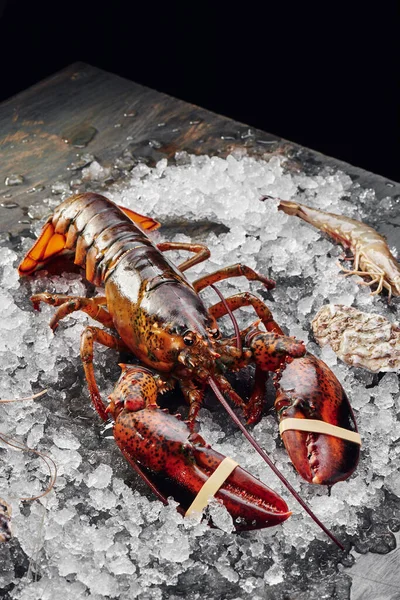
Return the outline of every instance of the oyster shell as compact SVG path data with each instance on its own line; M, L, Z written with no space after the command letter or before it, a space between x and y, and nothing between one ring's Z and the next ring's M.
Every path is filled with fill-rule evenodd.
M364 368L374 373L379 372L391 372L400 370L400 327L393 324L381 315L362 312L354 308L343 305L335 305L329 304L323 306L312 321L312 326L315 338L321 347L329 344L340 359L350 365Z

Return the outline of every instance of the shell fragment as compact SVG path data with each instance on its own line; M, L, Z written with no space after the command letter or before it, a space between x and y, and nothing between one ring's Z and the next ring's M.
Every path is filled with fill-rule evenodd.
M374 373L381 372L394 372L400 370L400 329L398 325L394 325L381 315L362 312L352 307L328 304L323 306L319 311L312 322L312 326L315 338L321 347L329 344L340 359L350 365L364 368Z

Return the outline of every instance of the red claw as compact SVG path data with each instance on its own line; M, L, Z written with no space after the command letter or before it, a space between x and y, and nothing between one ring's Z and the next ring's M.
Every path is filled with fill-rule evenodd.
M288 418L319 420L350 431L356 431L355 420L348 399L339 381L325 363L309 353L288 363L274 382L277 392L275 406L281 421ZM288 430L283 432L282 437L286 449L295 468L304 479L311 483L330 485L348 478L353 472L358 464L360 448L359 444L327 434Z
M286 419L292 419L287 429L282 431L282 438L287 451L296 470L307 482L329 485L348 478L353 472L358 464L360 448L359 437L353 433L357 431L354 417L347 397L338 379L325 363L308 353L303 343L291 338L272 332L266 333L251 329L245 340L251 350L258 369L258 376L262 372L275 371L274 382L277 393L275 405L282 427ZM260 416L259 403L259 390L257 386L249 403L246 414L252 423ZM328 424L329 433L312 432L312 428L321 429L319 421ZM305 432L296 428L301 427L300 421L306 419L311 421L304 424ZM343 439L348 433L355 441Z
M114 429L114 436L117 444L131 459L152 472L168 479L172 484L172 495L177 486L183 488L190 498L187 509L205 483L225 457L204 443L200 436L192 443L190 439L191 433L186 424L173 416L158 409L144 409L136 412L122 410L117 417ZM236 530L263 528L279 524L290 516L286 502L276 493L239 466L237 466L214 495L223 503L233 518Z
M235 525L236 529L255 529L268 527L279 524L288 518L291 514L285 501L276 493L238 465L233 472L215 495L216 498L221 500L233 518L239 520ZM202 469L203 477L208 478L225 457L208 446L195 448L193 453L198 467Z

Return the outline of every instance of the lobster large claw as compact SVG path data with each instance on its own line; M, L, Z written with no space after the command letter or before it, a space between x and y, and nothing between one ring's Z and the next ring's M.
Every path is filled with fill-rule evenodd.
M188 499L187 506L183 507L185 511L224 459L224 455L215 451L197 434L192 434L186 424L174 416L155 407L134 411L123 409L116 417L114 428L114 439L125 455L154 474L167 478L170 484L169 494L174 496L178 488L183 488ZM279 524L291 515L284 500L276 493L239 466L236 466L216 492L215 497L223 503L233 518L234 525L237 530L263 528Z
M346 394L337 378L326 364L307 352L305 356L294 359L275 376L275 385L277 392L275 405L282 427L287 419L293 419L294 427L281 430L282 439L293 464L300 475L310 483L331 485L339 481L347 479L354 471L359 460L360 446L354 417ZM308 418L311 428L315 421L329 424L326 430L331 433L324 433L307 430L308 424L304 423L305 432L296 428L296 421L300 421ZM330 425L334 426L329 430Z

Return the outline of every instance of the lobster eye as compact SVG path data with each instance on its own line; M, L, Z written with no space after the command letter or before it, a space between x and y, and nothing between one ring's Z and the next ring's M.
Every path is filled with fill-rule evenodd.
M211 331L211 337L214 339L218 339L220 337L220 333L219 329L216 329Z
M183 340L186 346L191 346L194 344L195 338L195 336L192 331L191 333L190 331L183 336Z

